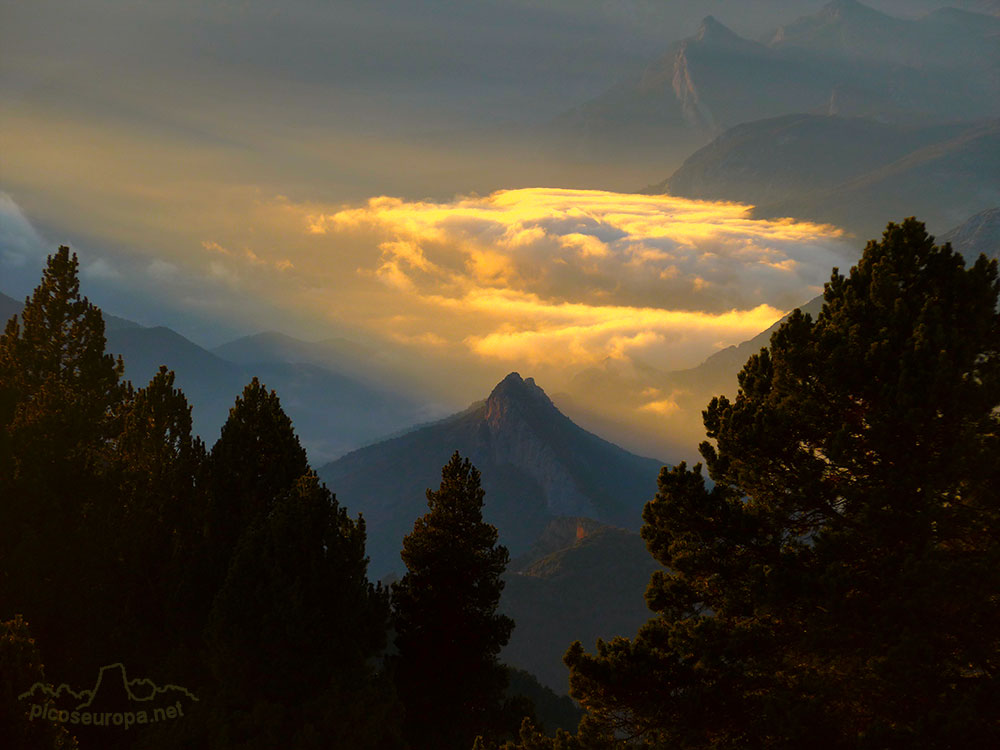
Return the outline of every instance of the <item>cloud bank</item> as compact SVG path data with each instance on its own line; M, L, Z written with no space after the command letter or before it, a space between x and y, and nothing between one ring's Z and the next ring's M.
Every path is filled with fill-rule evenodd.
M718 347L743 340L765 329L786 311L817 293L833 265L843 264L845 249L836 228L800 222L753 220L744 205L601 191L531 188L458 198L450 202L421 202L381 196L360 205L327 212L302 209L309 234L370 248L355 273L380 283L400 315L384 321L383 334L404 338L431 333L437 345L459 344L478 357L517 364L559 366L592 364L604 359L637 355L663 366L688 366Z

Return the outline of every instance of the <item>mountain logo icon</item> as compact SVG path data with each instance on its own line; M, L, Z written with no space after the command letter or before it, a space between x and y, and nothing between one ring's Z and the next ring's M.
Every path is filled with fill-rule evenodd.
M73 725L98 726L126 729L141 725L184 717L184 707L198 701L197 697L184 687L172 684L159 686L148 678L129 679L124 664L119 662L101 667L92 688L76 690L64 683L55 688L39 681L17 697L30 703L29 720L38 719Z

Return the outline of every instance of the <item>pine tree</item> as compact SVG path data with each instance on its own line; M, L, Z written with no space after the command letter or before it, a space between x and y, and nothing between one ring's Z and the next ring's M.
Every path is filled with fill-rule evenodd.
M41 283L26 301L21 315L10 320L0 338L0 598L1 616L12 616L12 605L29 617L52 662L64 669L85 650L80 641L91 625L82 618L94 596L107 588L100 541L102 523L114 498L109 475L114 440L129 393L120 381L124 364L105 353L104 323L100 310L80 296L77 258L63 245L47 262Z
M123 416L115 448L116 502L106 524L105 545L113 555L117 598L107 628L118 636L114 640L131 645L129 663L135 669L162 653L165 645L182 639L178 636L198 631L204 623L191 619L191 578L200 574L192 566L202 548L206 507L205 468L206 454L203 442L192 433L191 407L182 392L174 387L175 374L162 365L148 385L135 392Z
M19 699L20 695L36 683L41 682L51 689L51 683L46 683L41 657L28 625L20 615L8 621L0 621L0 737L4 742L4 746L24 750L71 750L78 745L65 727L56 723L28 718L28 703Z
M388 748L397 745L398 722L391 687L374 671L374 660L385 648L389 608L387 591L368 582L364 519L352 520L314 473L306 473L290 489L277 497L268 513L257 518L237 545L224 585L215 600L207 629L208 656L220 690L212 697L217 712L208 720L220 746L260 747L297 746L331 747Z
M824 292L825 305L816 322L796 311L741 371L737 399L714 398L704 415L709 441L700 447L714 486L707 490L700 466L662 471L656 499L645 507L643 537L665 570L654 575L645 597L657 615L633 638L600 643L596 654L586 654L578 642L567 654L573 694L589 711L582 727L614 734L624 744L695 748L766 747L893 748L997 746L1000 742L1000 462L1000 326L997 265L982 257L969 269L949 246L937 247L918 221L909 219L870 243L847 278L835 271Z
M232 408L218 440L212 449L208 464L210 496L207 523L207 541L209 558L206 582L213 593L222 583L232 555L242 534L254 523L267 513L280 495L292 489L299 478L310 471L306 454L295 433L291 421L282 409L277 394L269 390L255 377L244 389Z
M20 317L11 317L0 339L0 487L4 501L3 531L7 550L25 524L34 526L33 519L42 511L78 512L74 498L97 464L102 463L102 450L114 431L112 418L119 408L124 392L119 382L124 369L121 361L105 354L104 322L99 309L80 296L77 258L63 245L56 254L49 256L41 284L26 301ZM57 508L47 507L44 497L57 504Z
M503 586L501 576L510 558L506 548L497 544L497 529L482 520L484 493L480 486L480 473L456 452L443 468L440 489L426 491L430 511L415 522L413 532L404 538L402 556L408 571L392 589L397 650L396 677L399 694L405 710L404 735L414 750L469 749L478 734L495 735L502 720L502 702L507 679L505 669L496 658L510 636L514 622L497 611Z

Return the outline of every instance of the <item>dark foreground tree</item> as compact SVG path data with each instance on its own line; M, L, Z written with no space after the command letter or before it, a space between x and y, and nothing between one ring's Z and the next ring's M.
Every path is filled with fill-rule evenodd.
M132 669L152 669L166 644L177 643L179 633L189 634L203 623L191 620L191 600L185 594L193 587L188 579L201 571L191 571L191 561L201 545L205 513L204 444L192 431L191 407L182 392L174 386L174 373L162 365L148 385L135 391L123 415L114 453L116 485L104 522L102 545L114 559L107 572L115 581L113 600L102 626Z
M275 391L269 390L255 376L237 399L210 454L211 494L208 523L208 539L224 569L243 532L248 526L268 512L279 494L291 488L301 476L309 471L307 456Z
M120 381L124 364L105 353L104 323L100 310L80 295L77 258L64 246L48 258L41 282L27 301L19 317L10 318L0 339L0 620L22 613L44 645L46 656L64 679L81 677L89 671L84 658L88 641L101 635L89 612L104 601L111 585L104 574L103 523L113 499L111 468L114 442L128 390Z
M140 390L121 382L122 362L106 355L102 313L80 296L77 258L62 247L49 261L41 284L0 338L0 747L69 747L72 739L51 722L29 721L16 697L42 678L39 652L44 653L51 678L74 686L91 685L99 666L122 659L131 673L191 689L200 698L186 707L183 721L161 723L150 732L108 732L105 727L72 726L82 747L198 747L399 748L399 710L391 680L380 668L388 626L388 593L367 583L364 522L352 519L310 470L304 452L275 394L254 380L237 401L208 461L201 440L192 434L191 409L166 367Z
M40 682L52 690L52 685L46 681L39 651L26 622L18 616L8 621L0 621L0 735L5 747L16 748L23 750L73 750L78 745L62 725L40 720L33 720L29 715L28 705L18 697L31 686Z
M495 735L504 719L502 705L508 676L496 657L511 635L513 620L497 612L503 585L501 576L510 558L506 548L497 544L497 529L482 520L484 493L480 486L480 473L456 452L443 468L439 491L426 490L430 511L415 522L413 532L404 538L402 558L409 571L392 589L397 648L396 675L399 694L405 710L404 733L413 750L468 750L478 734Z
M645 509L643 535L653 555L668 569L654 575L645 598L657 616L632 639L616 639L588 655L577 642L567 654L573 695L588 709L582 730L617 737L615 744L680 748L889 748L1000 747L1000 326L997 265L982 257L969 269L949 246L936 247L921 223L909 218L866 246L862 259L847 278L834 271L817 321L796 311L740 373L736 401L714 398L704 415L709 439L700 448L715 486L707 490L699 466L662 471L657 496Z
M364 522L352 519L313 473L302 476L291 490L277 497L269 514L257 519L238 544L224 585L216 598L207 628L208 658L219 686L208 723L217 747L271 748L285 744L299 748L342 747L382 749L397 746L398 721L391 715L399 710L373 664L385 648L388 612L388 592L368 582Z

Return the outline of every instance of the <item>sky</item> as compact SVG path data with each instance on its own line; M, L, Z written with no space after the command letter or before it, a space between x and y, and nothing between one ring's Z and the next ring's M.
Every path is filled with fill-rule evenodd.
M395 348L416 360L434 356L457 401L477 396L512 368L557 387L579 369L609 358L637 358L661 368L690 367L720 347L744 341L817 293L833 265L848 266L860 249L834 227L750 220L747 207L640 195L635 191L668 175L677 164L655 157L638 166L576 164L552 157L533 135L539 125L600 92L694 30L700 18L710 12L742 33L759 36L782 20L816 10L822 2L768 0L754 6L720 0L680 3L628 0L349 3L299 0L278 4L249 0L121 0L2 2L0 13L0 291L21 298L37 283L45 256L63 242L80 254L85 293L110 312L149 325L168 325L206 347L261 330L275 329L306 339L345 337Z

